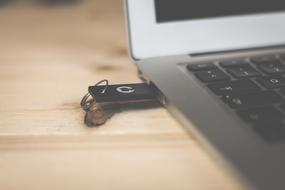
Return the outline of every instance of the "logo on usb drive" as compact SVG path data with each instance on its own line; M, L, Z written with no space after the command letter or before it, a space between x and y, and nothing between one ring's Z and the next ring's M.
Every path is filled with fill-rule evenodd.
M134 93L135 91L135 89L131 87L127 86L121 86L116 88L117 92L121 93L126 94Z

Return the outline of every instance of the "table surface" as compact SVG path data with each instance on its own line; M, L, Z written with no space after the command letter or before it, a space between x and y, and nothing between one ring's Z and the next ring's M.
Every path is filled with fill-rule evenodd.
M0 15L0 106L0 189L7 190L22 189L26 190L51 189L55 190L96 189L106 190L113 189L132 189L200 190L231 190L240 188L237 182L206 153L191 134L187 134L179 124L162 108L148 108L132 110L123 110L115 115L107 124L99 128L86 128L83 123L84 112L80 109L79 102L89 86L102 79L109 79L111 83L123 83L138 82L137 71L128 56L126 37L124 26L123 10L121 1L101 0L92 0L76 5L57 7L7 7L1 8Z

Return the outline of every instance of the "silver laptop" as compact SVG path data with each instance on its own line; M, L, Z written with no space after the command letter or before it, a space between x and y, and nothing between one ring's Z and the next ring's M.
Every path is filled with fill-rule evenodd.
M163 101L168 109L191 133L195 133L204 144L214 150L238 175L240 180L248 189L277 190L285 189L285 2L280 0L248 0L220 0L216 1L194 0L126 0L128 26L130 43L130 52L138 68L141 78L157 87L161 93Z

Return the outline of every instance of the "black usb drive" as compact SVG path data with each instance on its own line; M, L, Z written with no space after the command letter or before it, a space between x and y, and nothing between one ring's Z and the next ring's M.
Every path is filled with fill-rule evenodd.
M129 84L109 85L108 80L103 80L92 86L88 87L88 92L82 99L80 104L82 108L86 113L84 121L88 127L99 126L105 124L113 115L121 110L125 107L130 108L130 105L134 106L140 104L149 105L150 102L153 107L160 105L158 97L159 92L154 85L149 85L145 83ZM101 84L105 83L105 85Z
M156 90L154 86L148 85L144 83L139 83L135 84L126 84L102 86L90 86L88 90L91 95L96 101L98 103L122 102L127 101L128 101L151 100L156 99Z

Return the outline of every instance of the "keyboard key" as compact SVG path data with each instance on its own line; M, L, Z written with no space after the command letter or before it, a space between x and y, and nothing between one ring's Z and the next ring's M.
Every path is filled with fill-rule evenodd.
M229 60L227 61L223 61L220 63L220 67L221 66L225 68L235 67L239 66L248 65L248 62L245 60Z
M187 69L191 71L201 71L210 70L217 69L217 67L212 63L202 63L198 64L191 64L187 65Z
M271 62L278 61L278 60L277 56L273 55L268 55L266 56L262 56L254 57L250 59L252 63L258 64L262 63L266 63Z
M285 104L281 104L283 105L280 105L280 107L284 112L285 110Z
M273 121L280 120L283 118L283 114L275 108L272 106L268 106L264 107L260 107L248 109L242 110L237 111L237 114L244 120L248 122L255 123L261 123Z
M217 81L230 80L230 77L223 72L223 71L216 69L214 70L200 71L195 73L195 76L200 80L203 82L213 82Z
M270 77L266 77L258 78L257 81L258 82L264 86L265 87L269 89L271 89L283 87L285 86L285 77L281 76L268 76Z
M285 54L283 54L280 56L281 60L285 61Z
M234 77L238 78L251 77L255 77L260 75L260 73L252 67L250 65L246 65L244 66L240 66L228 69L228 72L234 76Z
M285 88L281 88L280 91L285 97Z
M275 92L273 91L262 91L258 93L240 94L225 95L222 99L233 108L236 109L248 108L258 106L269 105L279 103L283 103L285 102L283 98Z
M220 95L225 95L233 93L241 93L245 92L248 93L252 92L256 92L260 91L260 89L255 83L250 80L245 79L243 80L237 80L233 81L219 82L208 85L208 89L209 87L215 94Z
M253 128L264 140L269 142L274 143L280 142L285 140L285 125L281 122L274 122L272 123L262 124L254 126Z
M285 71L285 65L283 64L278 60L277 61L265 63L259 64L258 66L261 70L267 74L277 74L284 73Z

